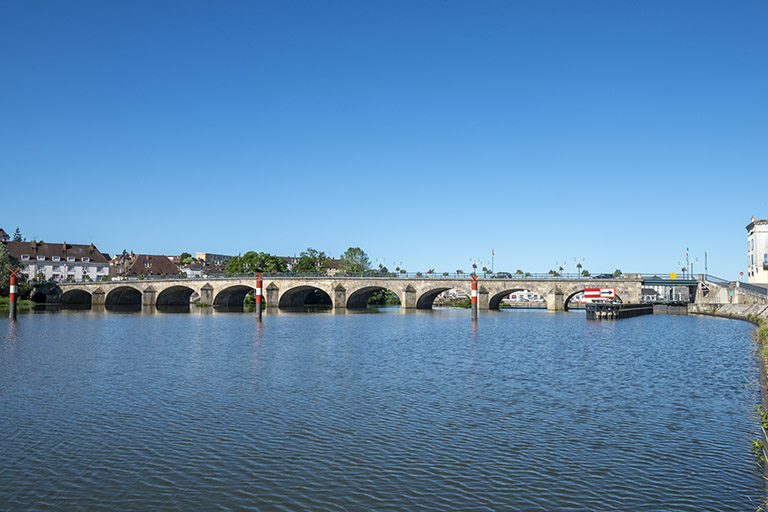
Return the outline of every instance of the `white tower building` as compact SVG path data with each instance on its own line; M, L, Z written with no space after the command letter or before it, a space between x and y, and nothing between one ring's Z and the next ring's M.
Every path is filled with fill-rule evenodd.
M756 220L752 217L751 222L746 227L748 234L748 282L764 284L768 283L768 220Z

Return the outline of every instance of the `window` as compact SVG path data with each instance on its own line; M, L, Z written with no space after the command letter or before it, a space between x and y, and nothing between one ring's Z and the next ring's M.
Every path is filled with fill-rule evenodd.
M768 270L768 253L764 253L763 265L763 269Z
M75 261L75 257L71 256L70 256L66 258L68 262L73 262Z
M37 261L43 261L45 260L45 256L37 256Z
M28 261L30 258L28 254L22 254L21 256L21 260L24 261Z
M84 262L89 262L90 260L90 258L88 257L83 257L82 260Z
M57 262L61 260L60 256L53 256L52 259L52 261Z

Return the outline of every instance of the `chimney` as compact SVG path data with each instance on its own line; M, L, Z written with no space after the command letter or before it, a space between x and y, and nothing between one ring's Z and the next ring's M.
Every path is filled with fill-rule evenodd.
M91 255L92 255L95 249L94 245L93 244L92 242L89 247L89 251Z

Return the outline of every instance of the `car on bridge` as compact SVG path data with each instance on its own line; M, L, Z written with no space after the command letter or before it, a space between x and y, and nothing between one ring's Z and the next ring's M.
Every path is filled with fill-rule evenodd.
M592 279L613 279L615 275L611 274L597 274L595 275L591 275Z
M493 274L489 277L493 278L502 279L507 279L512 278L512 274L508 272L498 272Z

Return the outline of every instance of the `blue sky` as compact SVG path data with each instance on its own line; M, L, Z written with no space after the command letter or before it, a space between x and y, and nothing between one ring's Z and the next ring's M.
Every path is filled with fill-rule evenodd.
M746 227L751 217L768 218L765 181L768 174L768 4L764 1L543 1L539 2L371 1L212 2L7 1L0 4L0 161L2 209L0 227L49 242L94 243L103 251L177 254L187 250L234 254L255 250L290 256L312 246L336 257L351 245L410 270L469 270L471 258L489 262L494 248L496 270L546 272L562 260L572 272L579 257L590 271L663 272L677 271L688 247L701 272L706 250L710 274L735 279L746 266Z

